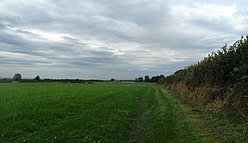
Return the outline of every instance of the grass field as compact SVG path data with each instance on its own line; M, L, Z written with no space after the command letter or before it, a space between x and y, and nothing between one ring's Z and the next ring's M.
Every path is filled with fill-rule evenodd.
M205 128L202 122L201 116L192 112L190 108L180 103L175 97L170 95L170 91L158 88L152 84L138 83L98 83L92 84L48 83L17 83L15 84L0 84L0 142L6 143L11 142L82 142L95 143L99 142L110 143L169 143L180 142L184 143L205 142L220 142L213 136L205 132Z

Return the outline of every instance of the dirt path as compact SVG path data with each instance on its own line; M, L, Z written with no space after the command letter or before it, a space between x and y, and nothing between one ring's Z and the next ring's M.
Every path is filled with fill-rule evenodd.
M153 94L154 98L153 105L149 108L141 115L137 118L128 138L128 143L168 143L196 143L213 142L210 137L206 136L203 129L203 125L201 124L201 120L200 116L191 111L190 107L187 107L178 101L168 90L160 89L155 86Z

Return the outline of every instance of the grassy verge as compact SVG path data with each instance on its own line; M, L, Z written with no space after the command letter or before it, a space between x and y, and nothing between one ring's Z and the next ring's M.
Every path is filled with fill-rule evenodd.
M197 116L201 118L199 120L189 119L198 124L204 125L203 126L205 131L205 135L202 136L214 138L215 142L222 143L231 143L229 142L236 143L246 143L248 139L248 123L247 119L238 118L233 115L228 113L229 112L222 112L217 114L210 113L212 112L207 112L204 110L205 106L197 102L190 101L186 98L181 96L176 92L172 90L170 90L172 96L173 95L175 96L172 98L176 98L176 100L181 102L187 108L183 108L185 113L190 112L194 113L193 116Z

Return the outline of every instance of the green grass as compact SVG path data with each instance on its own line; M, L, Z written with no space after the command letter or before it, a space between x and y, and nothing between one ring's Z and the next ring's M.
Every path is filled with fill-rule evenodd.
M217 130L216 132L221 139L222 137L222 142L225 143L231 143L229 142L236 143L247 143L248 141L248 120L237 117L234 116L227 113L223 113L219 115L213 115L209 118L211 122L211 127L216 129Z
M138 121L136 122L135 135L133 132L129 142L137 143L135 142L160 143L200 143L219 142L214 139L212 134L206 134L206 131L200 119L200 116L191 111L191 108L181 103L169 90L161 89L154 87L154 104L149 109L144 112L142 116L138 118Z
M175 99L179 106L184 107L180 110L186 115L185 118L189 120L191 124L195 126L193 129L194 134L198 136L202 139L207 141L207 142L228 143L247 143L248 139L248 124L247 119L242 118L234 116L234 115L224 111L220 113L216 114L214 114L210 112L204 112L204 106L206 105L201 104L198 102L192 101L187 98L181 96L176 92L172 90L168 90L172 96L167 97ZM192 113L192 109L197 110L193 112Z
M138 83L97 83L93 84L47 83L26 83L6 84L0 84L0 143L17 142L84 142L92 143L96 142L113 143L186 143L219 142L210 134L206 134L204 125L200 116L192 112L190 107L183 104L168 90L160 89L152 84Z
M86 84L74 84L52 83L42 83L26 84L0 84L1 95L0 96L0 141L5 142L22 142L27 141L38 142L42 142L46 141L51 142L59 141L81 142L82 140L86 142L102 141L107 142L119 142L123 140L130 123L137 114L140 100L146 95L146 91L149 90L148 85L144 84L131 84L131 89L129 83L123 84L106 84L100 83L88 85Z

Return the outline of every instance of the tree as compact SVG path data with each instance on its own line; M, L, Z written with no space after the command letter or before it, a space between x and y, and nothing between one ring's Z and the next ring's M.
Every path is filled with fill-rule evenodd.
M144 82L145 80L145 82L149 82L150 79L148 75L146 75L145 78Z
M164 78L166 77L164 75L160 75L159 78L159 79Z
M150 82L158 82L158 81L160 77L161 76L153 76L150 80Z
M139 82L143 82L143 77L140 77L138 78Z
M37 76L33 79L36 80L40 80L40 78L41 77Z
M144 81L143 77L138 77L140 78L135 78L135 82L143 82Z
M139 82L139 79L137 78L135 78L135 82Z
M16 73L13 78L14 81L20 81L22 76L20 75L22 74Z
M110 81L114 82L116 80L113 78L112 77Z

